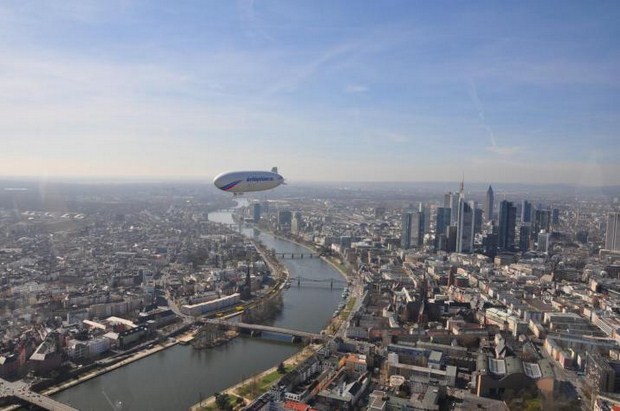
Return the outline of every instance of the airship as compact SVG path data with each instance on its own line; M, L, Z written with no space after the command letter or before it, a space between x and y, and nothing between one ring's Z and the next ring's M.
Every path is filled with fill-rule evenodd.
M277 166L270 171L235 171L222 173L215 177L213 182L216 187L221 190L232 193L236 196L248 192L262 191L272 189L284 183L284 178L278 172Z

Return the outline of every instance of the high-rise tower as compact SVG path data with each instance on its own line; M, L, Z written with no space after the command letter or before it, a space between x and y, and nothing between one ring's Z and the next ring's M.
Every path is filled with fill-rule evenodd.
M613 212L608 214L607 223L606 239L605 244L605 249L616 251L620 251L620 212Z
M401 243L401 247L404 249L408 249L414 247L418 247L423 245L424 229L424 218L425 220L424 212L409 209L404 212L402 220Z
M498 249L506 251L513 251L515 244L516 214L516 207L514 207L512 202L506 201L500 201L499 220Z
M484 210L486 221L490 221L493 220L494 195L494 192L490 184L489 187L486 193L486 202L485 200Z
M437 209L435 229L435 245L436 249L446 250L446 240L448 236L446 229L450 225L450 221L451 209L446 207L439 207Z
M522 203L521 216L521 223L530 223L531 221L532 209L532 205L529 201L525 200L524 199Z
M475 203L472 201L467 202L462 198L459 203L459 210L457 232L457 238L456 251L460 253L472 253L474 250L474 243L475 211Z
M459 202L460 194L457 192L451 192L453 193L449 193L449 207L451 210L451 214L450 225L452 225L456 226L458 221L459 206Z

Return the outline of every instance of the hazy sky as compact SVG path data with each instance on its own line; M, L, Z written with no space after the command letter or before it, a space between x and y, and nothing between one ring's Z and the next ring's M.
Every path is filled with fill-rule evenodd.
M398 181L455 181L464 173L467 181L602 184L620 184L620 2L546 1L477 2L463 1L162 1L13 1L0 2L0 175L71 176L212 177L221 171L236 169L269 169L276 164L290 183L303 180Z

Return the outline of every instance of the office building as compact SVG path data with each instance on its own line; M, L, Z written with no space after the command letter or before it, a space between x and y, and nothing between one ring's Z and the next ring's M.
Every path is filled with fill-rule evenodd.
M300 212L296 212L291 222L291 232L294 234L298 235L300 232L303 226L303 220L302 216Z
M505 200L500 202L498 233L498 249L502 251L510 251L514 250L515 242L516 216L516 207L514 207L512 202L506 201Z
M492 224L491 229L486 235L483 239L482 244L484 254L492 258L496 257L497 251L497 240L498 236L497 231L497 226Z
M260 221L261 213L261 204L259 203L254 203L253 206L253 219L255 223L258 223Z
M419 208L419 212L422 213L422 225L423 233L427 233L430 232L430 226L431 214L430 207L426 206L421 203L420 202Z
M588 238L589 234L587 230L581 230L576 233L576 241L582 244L586 244L588 242Z
M607 227L605 243L605 249L613 251L620 251L620 212L613 212L608 214L607 223Z
M484 213L485 215L486 221L490 221L493 220L494 197L494 192L491 186L490 185L486 193L486 197L484 209Z
M532 205L529 201L525 200L523 200L522 204L520 221L522 222L520 223L529 223L531 222L532 212Z
M445 250L447 245L446 243L447 235L446 229L450 224L451 209L446 207L439 207L437 209L435 229L435 248L438 250Z
M450 195L450 199L451 217L450 225L457 225L458 220L459 208L460 193L456 192L455 192L448 194Z
M474 231L475 223L475 204L472 200L468 202L463 199L459 200L459 207L457 231L457 238L456 251L460 253L472 253L474 250L474 241L475 235Z
M289 210L280 210L282 211L278 211L278 221L279 229L282 230L290 230L291 225L292 221L292 212Z
M538 233L537 242L537 251L547 253L549 252L550 238L550 233L549 233L542 231Z
M482 231L483 214L483 210L479 208L476 208L474 212L475 212L474 227L474 232L477 234L481 233Z
M541 231L549 232L551 224L551 214L550 210L537 209L534 213L533 226L532 231L533 235L537 236Z
M445 251L450 252L454 252L456 251L457 243L457 227L451 225L447 227L446 232L446 242Z
M519 232L519 250L523 252L529 250L530 246L531 230L531 226L527 224L523 225L521 225Z
M423 245L424 229L424 212L409 209L404 212L402 220L401 245L402 249L408 249L414 247L419 247Z
M555 208L553 208L552 211L552 225L554 226L558 226L559 224L559 209Z

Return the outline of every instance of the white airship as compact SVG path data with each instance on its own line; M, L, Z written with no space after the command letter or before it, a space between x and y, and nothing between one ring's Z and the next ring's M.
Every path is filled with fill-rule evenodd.
M284 183L284 178L279 174L276 166L270 171L235 171L222 173L215 177L213 182L216 187L224 191L234 193L234 195L240 195L246 192L262 191L272 189Z

